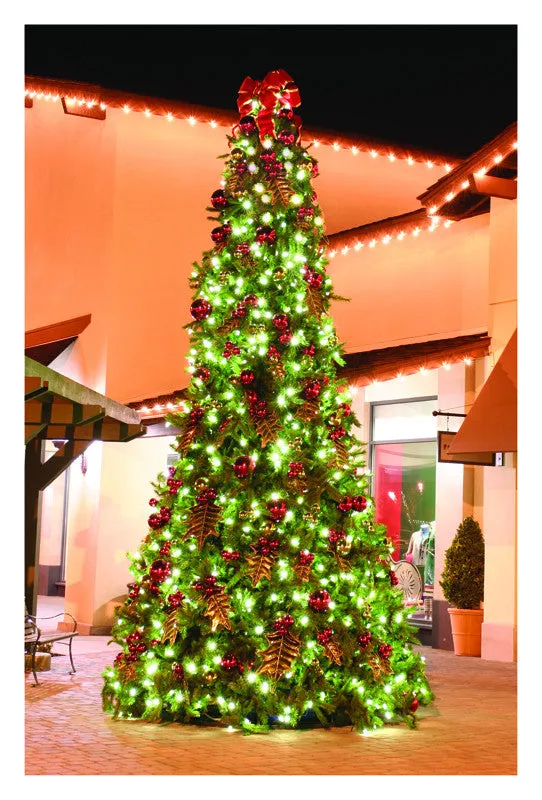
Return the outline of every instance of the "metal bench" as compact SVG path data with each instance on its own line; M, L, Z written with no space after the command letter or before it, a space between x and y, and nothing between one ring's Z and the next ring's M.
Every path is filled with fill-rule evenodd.
M72 652L72 642L74 637L78 635L77 628L77 622L71 614L64 612L48 617L39 617L28 614L25 607L25 650L31 657L31 669L33 673L35 682L34 686L39 685L36 673L36 662L35 664L36 653L41 645L57 642L68 645L71 668L70 674L74 674L76 671L73 661ZM37 620L45 620L65 616L70 617L73 623L73 631L60 631L44 632L37 624Z

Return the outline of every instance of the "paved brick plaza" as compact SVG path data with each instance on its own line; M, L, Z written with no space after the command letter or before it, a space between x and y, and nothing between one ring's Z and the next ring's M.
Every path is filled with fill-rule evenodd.
M107 646L107 637L80 637L74 649L77 674L70 677L68 656L53 657L51 670L37 674L43 686L33 688L31 674L26 674L25 775L422 775L515 775L517 770L516 691L516 664L483 661L421 646L420 650L427 659L428 674L436 699L434 706L423 710L417 730L389 726L366 738L346 728L328 730L278 731L263 736L247 736L213 728L184 727L178 724L151 724L139 721L112 721L101 710L101 673L119 649L115 644Z

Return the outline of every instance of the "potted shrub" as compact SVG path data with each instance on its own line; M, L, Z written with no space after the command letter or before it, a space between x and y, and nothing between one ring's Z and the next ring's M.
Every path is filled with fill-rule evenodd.
M445 553L445 563L440 582L445 599L450 603L449 613L451 622L454 650L457 655L481 656L481 629L484 611L480 608L484 594L484 540L479 524L471 517L466 517L460 525L450 546Z

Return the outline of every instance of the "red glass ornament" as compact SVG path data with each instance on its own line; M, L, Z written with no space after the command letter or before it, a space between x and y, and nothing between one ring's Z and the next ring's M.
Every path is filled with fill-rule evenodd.
M314 554L306 550L299 552L298 560L300 565L305 566L310 566L313 562L315 557Z
M277 137L281 142L283 144L288 146L294 144L295 140L295 134L286 131L279 132Z
M341 499L342 500L338 503L338 507L341 512L346 513L352 510L353 503L352 498L346 496Z
M327 610L331 601L331 597L327 591L322 589L314 591L309 597L308 604L312 611L319 613L323 612Z
M246 456L241 456L234 462L233 467L234 472L237 478L242 479L247 478L254 471L255 465L254 461L250 457Z
M344 416L346 417L350 416L352 412L350 404L346 403L342 403L339 407Z
M184 670L182 665L178 663L174 663L172 666L172 671L177 679L181 682L184 678Z
M247 115L242 118L239 123L239 127L243 134L248 136L256 131L257 127L255 119L253 116Z
M243 302L247 305L255 307L258 305L258 300L257 296L253 294L248 294L250 295L245 296Z
M156 506L158 502L159 501L155 498L151 498L149 501L149 505L152 506Z
M238 161L235 165L234 169L236 173L241 175L246 173L248 169L248 164L244 161Z
M332 628L328 627L323 630L317 633L316 636L318 642L323 645L329 642L333 634Z
M314 209L311 207L300 207L297 213L298 219L303 220L307 218L312 218L314 215Z
M171 515L171 509L167 506L165 506L160 509L160 514L162 518L162 519L167 520L166 521L170 519Z
M409 709L412 713L416 712L419 706L419 702L417 698L415 697L412 701L409 707Z
M140 588L139 584L135 583L133 583L129 585L129 598L134 599L138 597L140 593Z
M319 395L321 391L321 385L320 381L316 380L311 380L306 383L303 392L305 398L309 400L316 399Z
M271 517L275 521L281 521L285 516L287 512L287 506L284 500L273 500L268 502L267 507L269 513Z
M206 299L202 298L198 298L191 304L190 308L190 312L193 318L198 321L204 319L210 315L212 310L212 306Z
M216 209L223 209L227 204L227 199L224 190L215 190L211 196L211 202L212 206Z
M159 551L159 554L163 556L169 556L170 554L170 549L171 545L169 541L167 541L162 544Z
M259 419L263 419L267 417L268 414L266 401L262 400L257 402L255 409L255 414Z
M185 596L182 592L178 591L169 595L168 604L173 608L177 608L181 606L185 597Z
M264 150L260 156L260 158L264 163L268 163L276 160L276 153L272 150Z
M276 242L276 231L268 226L261 226L256 229L256 241L261 244L272 244Z
M314 356L316 351L315 346L312 344L303 349L303 354L313 357Z
M289 327L289 322L288 317L282 313L278 313L273 316L272 321L273 325L279 330L285 330Z
M211 237L213 241L217 244L221 244L225 243L228 237L229 233L228 229L224 226L219 227L215 227L211 232Z
M362 511L366 509L367 505L367 499L361 495L357 495L352 498L352 506L355 511Z
M171 564L163 559L156 559L151 565L149 569L149 575L152 580L158 583L163 581L170 575L171 571Z

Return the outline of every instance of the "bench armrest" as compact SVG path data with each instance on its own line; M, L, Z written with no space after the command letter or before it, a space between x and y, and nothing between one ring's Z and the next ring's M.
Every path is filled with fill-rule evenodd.
M62 616L67 616L71 618L73 625L73 632L77 631L77 622L74 616L68 612L61 612L55 615L47 616L41 616L39 617L31 615L27 615L27 619L31 620L31 624L34 624L37 630L40 631L39 627L32 620L47 620Z

